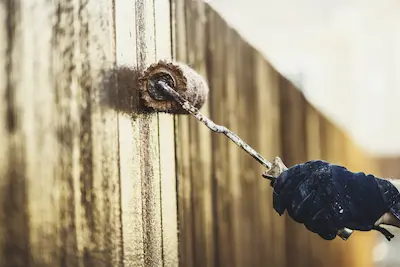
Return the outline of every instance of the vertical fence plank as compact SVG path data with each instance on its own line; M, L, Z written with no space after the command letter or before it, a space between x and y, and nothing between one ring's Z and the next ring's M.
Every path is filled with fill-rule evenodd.
M259 129L255 133L256 144L255 148L267 159L270 160L275 156L270 156L270 154L276 153L276 149L271 141L273 135L276 128L273 117L275 111L272 107L270 110L270 104L272 104L272 95L274 83L270 78L268 70L264 61L257 52L254 52L254 79L255 81L253 105L254 115L253 127ZM271 214L272 192L269 181L260 177L260 176L266 169L258 163L255 169L255 175L258 179L256 181L258 194L257 203L257 208L256 212L258 216L260 240L257 245L259 256L257 263L259 265L273 258L272 229L272 218ZM271 150L266 153L266 149Z
M53 47L53 72L54 100L56 104L57 113L56 123L56 133L59 144L58 151L58 158L59 164L56 170L56 175L59 181L60 195L60 205L59 209L60 223L60 263L66 266L79 266L82 262L82 251L80 248L82 237L79 224L80 212L80 200L77 194L80 190L79 175L79 142L80 134L79 130L80 126L78 104L78 89L77 80L80 69L74 66L79 63L76 51L78 46L77 33L78 29L73 23L76 18L76 11L77 3L70 2L66 3L58 2L54 11L54 15L57 19L53 29L52 43Z
M165 267L174 266L178 266L178 260L177 211L176 173L175 154L174 118L172 115L160 113L159 115L160 154L161 182L162 217L163 247L163 263ZM170 1L166 0L155 0L156 51L157 59L171 59L172 48L171 43L171 25Z
M242 205L241 213L242 221L242 242L244 243L241 251L244 262L241 264L248 266L256 266L259 256L255 244L255 232L259 230L256 211L258 204L256 201L256 196L255 179L262 179L259 175L255 175L254 169L257 165L253 158L246 153L240 153L240 169L241 185L243 194ZM242 42L239 60L241 64L237 74L238 90L238 107L237 114L241 126L238 130L238 135L251 146L256 147L253 139L254 129L253 119L256 120L254 117L254 103L252 103L252 96L254 92L255 82L253 78L254 72L254 52L246 42Z
M9 12L7 5L1 3L0 8L0 39L5 41L0 42L0 115L0 193L2 196L7 184L7 175L9 163L8 160L8 140L7 119L6 115L9 107L9 103L7 97L7 92L8 76L7 72L9 57L8 53L9 47L9 40L7 40L7 16ZM5 209L4 205L0 205L0 260L0 264L6 264L6 255L5 251L6 245L6 224ZM5 201L2 197L1 202Z
M51 64L52 52L52 25L46 21L52 17L53 7L44 1L37 1L33 4L23 3L21 7L21 47L23 51L19 60L23 67L19 74L21 78L21 85L16 88L16 96L22 105L19 113L25 136L23 137L26 145L25 158L27 185L27 210L29 214L31 264L37 264L36 261L46 266L57 263L58 252L62 261L68 249L58 248L57 244L60 238L64 238L63 234L57 237L58 219L63 229L72 229L66 225L74 219L62 221L63 215L59 205L57 192L54 188L66 189L59 193L67 193L69 200L73 196L71 188L67 188L66 181L53 176L58 170L58 161L62 162L63 157L58 158L59 154L63 149L62 142L68 143L68 137L63 138L57 134L58 119L56 113L58 105L56 92L52 88L52 68ZM71 245L71 255L74 251L74 243L65 243L61 240L65 245ZM70 217L72 209L64 210ZM52 245L56 248L56 253L50 249ZM60 124L69 124L64 119ZM60 176L69 180L71 176ZM42 38L36 38L40 32ZM72 262L76 261L71 257Z
M136 266L144 266L145 254L143 220L144 217L142 192L143 188L142 181L143 166L140 159L142 155L141 150L142 143L141 138L141 119L137 113L137 109L139 100L139 92L131 87L136 86L135 76L130 74L138 70L137 65L137 53L138 41L136 5L135 1L119 0L115 0L115 7L116 29L116 66L118 90L118 106L123 107L127 106L127 110L119 112L118 116L119 128L120 165L122 225L123 239L123 263L125 267Z
M29 235L29 227L27 205L27 194L28 188L27 183L25 146L23 128L23 120L20 113L24 103L21 98L19 71L22 67L21 56L21 33L19 30L21 26L21 1L5 1L1 2L2 16L1 32L5 35L1 60L3 65L2 72L2 92L4 92L4 111L3 115L5 136L1 140L5 142L0 146L5 147L5 151L7 158L3 166L1 184L2 207L1 222L2 234L1 261L2 265L23 266L29 265L30 252Z
M306 118L307 138L306 142L307 148L307 160L318 159L322 159L320 126L320 119L318 114L314 108L308 105L307 109ZM320 257L326 250L326 246L322 246L320 243L319 237L312 235L310 238L310 266L323 266L327 263Z
M89 9L90 4L77 1L59 2L38 1L32 2L6 1L8 35L6 54L6 86L8 122L8 147L12 149L8 154L9 170L6 175L11 179L7 183L7 194L3 194L4 204L11 212L4 221L6 243L1 251L9 251L2 260L4 265L23 266L78 266L92 263L102 266L118 263L118 246L113 242L119 238L118 224L119 196L112 188L118 184L116 133L117 129L115 113L102 105L100 97L103 91L104 71L113 61L113 24L111 14L111 2L104 1ZM87 35L90 26L91 36ZM92 138L93 133L98 139ZM95 18L89 22L90 17Z
M123 84L119 67L115 69L115 40L118 40L118 64L128 63L132 75L138 74L132 68L142 69L155 61L155 31L154 4L147 1L118 1L108 0L96 1L92 0L42 1L2 1L0 5L1 35L5 41L0 46L0 79L0 92L4 100L0 110L2 127L0 141L0 165L2 201L0 212L0 263L6 266L134 266L162 266L164 258L168 266L177 266L176 215L176 201L166 194L176 192L174 169L165 172L165 187L161 191L159 126L158 114L140 115L128 109L129 116L115 108L132 101L131 109L139 102L137 94L128 99L118 99L117 89L135 90L134 84ZM158 34L160 53L170 54L169 16L167 11ZM161 146L162 151L173 149L173 119L160 128L165 141ZM169 10L168 1L157 1L158 8ZM168 159L164 156L163 166L173 162L174 156ZM161 206L161 193L167 201ZM123 195L121 208L121 186Z
M140 128L140 156L142 187L143 215L144 245L144 262L146 266L158 266L162 265L162 242L161 219L161 202L159 148L158 123L158 116L154 114L143 114L138 117ZM154 3L149 1L139 0L136 3L136 21L137 43L137 61L139 70L146 68L155 61L155 32Z
M259 152L268 160L272 160L276 156L281 155L280 150L279 96L278 98L279 88L279 76L259 54L256 59L257 98L256 97L257 127ZM268 180L258 179L259 185L260 195L258 212L261 224L260 229L260 236L262 244L260 249L263 254L261 260L260 265L266 262L271 262L270 266L284 266L285 258L285 239L284 218L277 215L272 206L272 198L273 190ZM259 173L265 172L264 168L260 164Z
M211 133L209 129L193 118L189 118L190 136L190 144L186 144L190 149L191 174L192 196L192 209L196 211L193 215L193 238L195 241L193 248L195 252L195 266L214 266L215 262L213 213L212 200L213 202L212 187L211 164L212 153L211 148ZM199 1L186 2L187 54L187 62L191 67L195 69L207 80L206 65L206 26L207 12L203 3ZM205 115L209 117L209 104L207 101L200 111Z
M259 239L254 237L260 235L260 223L258 211L260 203L258 201L260 195L258 189L257 180L262 179L261 174L256 171L261 167L252 157L240 150L239 151L239 166L240 170L239 175L242 194L241 200L241 213L240 211L242 233L241 238L242 247L241 252L242 263L239 265L246 265L253 266L257 265L260 260L260 249L258 251ZM238 99L238 108L236 112L238 128L237 132L242 139L252 147L259 150L258 139L258 133L256 133L258 119L255 114L256 110L256 91L257 85L256 78L255 51L245 42L242 39L239 43L238 58L238 66L236 72Z
M241 63L237 57L230 56L238 53L238 49L239 43L234 30L228 29L225 42L227 44L225 62L226 66L225 85L225 95L227 103L225 113L226 111L226 126L230 129L235 132L240 128L240 122L237 115L238 103L238 91L242 89L238 83L237 70ZM241 199L242 195L239 156L241 152L239 148L232 143L228 143L226 160L229 167L226 171L226 175L229 180L229 188L232 195L231 203L232 207L232 216L239 217L241 212ZM241 238L242 231L241 226L241 220L232 220L231 242L232 248L232 266L241 266L243 261Z
M189 116L175 116L176 136L176 156L178 192L178 207L179 243L179 252L180 266L187 267L194 266L194 262L193 217L192 198L191 200L192 188L190 174L191 170L190 155L190 141ZM183 62L187 62L187 35L186 14L185 16L187 0L174 0L172 3L172 11L173 25L172 29L173 43L173 59Z
M305 111L305 104L303 96L294 87L288 80L281 78L282 100L281 104L282 124L281 132L282 138L282 159L288 167L305 161L307 157L306 144ZM295 222L287 215L287 231L286 248L290 256L287 259L289 265L295 264L299 266L308 266L308 253L303 253L300 251L300 247L305 246L309 246L308 234L304 226Z
M228 266L232 266L233 262L232 253L231 226L231 222L228 218L232 215L230 199L229 177L225 173L227 162L227 149L228 141L224 135L214 134L211 136L212 142L212 151L213 149L212 159L213 163L212 167L215 190L215 224L216 236L218 242L223 241L223 243L218 243L217 256L217 265ZM225 43L226 33L223 22L214 12L210 12L208 30L207 65L207 76L210 82L210 115L218 124L226 124L226 117L225 110L226 106L225 89L225 83L224 76L219 74L226 71L225 60Z
M119 195L119 191L115 189L119 186L118 153L118 128L116 111L112 108L116 99L105 96L108 91L116 89L113 76L107 77L108 73L114 66L115 58L114 13L112 0L104 0L100 1L90 1L86 7L88 11L89 55L91 64L90 69L92 80L90 96L86 95L91 100L92 115L91 130L93 146L92 156L93 168L93 189L87 188L84 195L89 196L97 203L92 203L93 214L85 214L89 225L93 222L98 221L98 237L93 237L92 242L100 242L94 246L93 256L100 266L116 265L121 261L119 242L120 236Z
M197 220L196 238L205 238L202 244L204 253L204 263L198 266L207 266L211 267L215 266L215 228L213 204L215 200L215 196L213 194L213 182L211 173L212 169L211 133L208 128L202 125L197 122L196 124L198 135L196 142L198 142L198 155L194 155L199 158L201 171L199 174L199 179L195 179L195 185L201 193L198 195L199 207L202 211L202 216ZM206 68L206 30L207 16L209 13L204 4L198 1L196 4L198 20L195 26L196 34L196 43L195 65L200 74L208 80ZM210 116L210 103L207 101L201 110L205 116Z
M82 251L83 265L88 266L92 265L105 266L119 262L118 256L114 254L114 241L119 239L119 192L113 189L119 184L118 173L118 124L115 110L111 109L114 100L106 97L108 91L116 89L114 84L106 81L108 72L113 66L115 58L114 37L113 4L111 0L76 2L78 29L76 36L78 40L79 57L78 74L80 122L80 165L79 182L80 192L77 196L81 206L77 212L79 224L78 228L80 247Z

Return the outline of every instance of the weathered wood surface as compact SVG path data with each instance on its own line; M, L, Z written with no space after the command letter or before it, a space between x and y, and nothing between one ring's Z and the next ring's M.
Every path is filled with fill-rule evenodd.
M298 266L332 267L337 266L367 267L372 265L370 255L373 239L372 233L355 233L350 241L323 241L285 216L279 217L273 209L270 184L261 178L262 167L223 136L213 133L190 117L161 114L142 114L135 84L136 72L158 59L171 57L190 64L209 81L211 88L209 99L202 111L218 123L226 125L269 159L279 155L289 166L316 157L345 165L355 171L369 172L386 177L400 176L396 160L375 159L364 154L339 130L307 103L302 95L213 11L201 1L181 0L101 0L37 1L3 0L0 4L0 139L0 266L271 266L275 267Z
M153 114L142 114L136 111L138 99L134 81L136 72L159 58L171 58L169 0L146 1L114 0L27 1L5 0L0 2L0 102L0 196L0 266L178 266L175 158L174 153L174 125L172 116Z
M210 132L206 127L193 119L181 116L177 120L177 161L181 266L265 266L278 267L295 266L299 267L372 266L371 252L376 233L355 233L347 243L338 238L332 242L325 241L285 216L280 217L272 208L272 191L267 180L261 179L262 167L248 155L222 135ZM210 85L209 101L202 111L210 116L214 121L231 129L268 159L280 156L289 166L311 159L323 159L345 166L354 171L361 171L382 175L382 163L362 152L348 137L310 105L296 88L272 68L265 59L222 20L218 14L201 1L173 0L175 59L186 62L205 76ZM400 176L397 168L385 166L385 176ZM390 166L394 166L399 162L393 160Z

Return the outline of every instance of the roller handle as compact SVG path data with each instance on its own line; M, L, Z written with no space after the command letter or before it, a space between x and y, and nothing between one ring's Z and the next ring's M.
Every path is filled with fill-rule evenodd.
M268 169L266 173L263 174L264 177L270 179L273 185L274 180L284 171L288 169L287 168L279 157L276 157L272 164L264 158L256 151L246 143L234 133L227 128L221 125L216 124L210 119L205 116L195 107L178 93L163 80L159 80L155 82L150 80L151 86L158 90L163 94L165 94L171 97L181 105L183 109L193 116L198 120L203 123L211 130L218 133L222 133L228 137L233 142L244 150L265 167ZM343 240L347 240L349 238L353 231L346 228L338 230L337 235L341 237Z
M288 169L279 157L276 157L272 163L272 165L263 175L264 178L267 178L271 180L271 185L273 185L275 180L279 177L280 174ZM347 240L352 234L353 230L346 228L342 228L337 231L337 235L343 239L343 240Z

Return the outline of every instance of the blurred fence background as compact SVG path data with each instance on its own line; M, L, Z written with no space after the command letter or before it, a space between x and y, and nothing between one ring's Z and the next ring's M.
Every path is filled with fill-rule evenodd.
M376 233L355 233L346 243L339 238L332 242L322 240L285 216L279 217L271 206L272 192L269 183L260 176L264 170L259 164L224 136L212 132L192 118L178 117L177 122L177 158L179 191L180 251L183 266L361 266L374 266L373 255ZM175 55L178 60L187 62L207 78L211 87L209 101L202 111L218 123L225 125L235 132L269 160L279 155L288 166L317 158L343 165L353 171L361 171L387 177L400 177L399 159L378 159L361 151L344 132L318 112L291 83L274 70L263 56L253 48L214 11L206 5L197 1L176 0L174 5L175 15Z
M272 193L268 181L262 178L263 167L223 136L211 132L191 117L160 114L142 114L134 109L139 98L135 85L136 68L140 70L160 58L174 59L188 63L210 81L210 97L202 111L216 122L227 126L268 159L280 156L288 166L310 159L320 158L346 166L352 170L387 176L400 176L397 159L375 159L359 150L346 135L311 106L294 86L273 69L265 59L233 30L205 2L189 0L145 0L33 1L9 0L0 3L0 124L0 266L260 266L283 267L322 266L363 267L374 266L372 257L377 235L373 233L355 233L349 241L325 241L285 216L279 217L272 208Z

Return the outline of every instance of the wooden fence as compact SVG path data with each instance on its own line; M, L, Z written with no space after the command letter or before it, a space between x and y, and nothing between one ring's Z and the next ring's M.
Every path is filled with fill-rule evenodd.
M210 82L211 92L203 111L218 123L226 125L269 159L280 155L289 166L312 158L321 158L343 164L355 170L378 172L382 164L367 157L339 130L316 111L288 81L283 78L209 7L200 1L184 0L70 0L38 1L4 0L0 2L0 194L0 266L221 266L269 266L274 267L299 266L371 266L370 253L373 240L373 233L357 233L347 242L336 240L332 242L323 241L286 217L279 217L272 209L270 184L261 178L262 168L246 154L222 136L213 133L190 117L161 114L143 114L137 110L139 96L135 82L136 73L158 59L173 58L189 63Z
M168 0L149 1L145 0L78 0L34 1L6 0L0 2L0 125L0 194L2 198L0 209L0 266L178 266L176 188L173 117L160 114L138 114L134 109L138 100L132 69L142 69L159 58L171 58L171 41L170 4Z
M272 191L268 182L259 176L264 170L259 164L225 137L212 132L192 118L180 117L175 119L177 124L177 164L179 192L180 252L182 266L297 266L333 266L372 266L372 251L376 233L355 233L347 243L338 238L332 242L323 240L286 216L279 217L272 207ZM354 171L360 171L393 177L400 176L398 165L399 160L376 159L360 150L346 135L316 110L292 84L275 71L267 61L209 7L197 1L175 0L174 5L175 28L174 37L175 55L177 59L188 63L209 80L210 88L209 101L202 111L218 123L225 125L235 132L268 159L280 156L288 166L317 158L344 165Z

